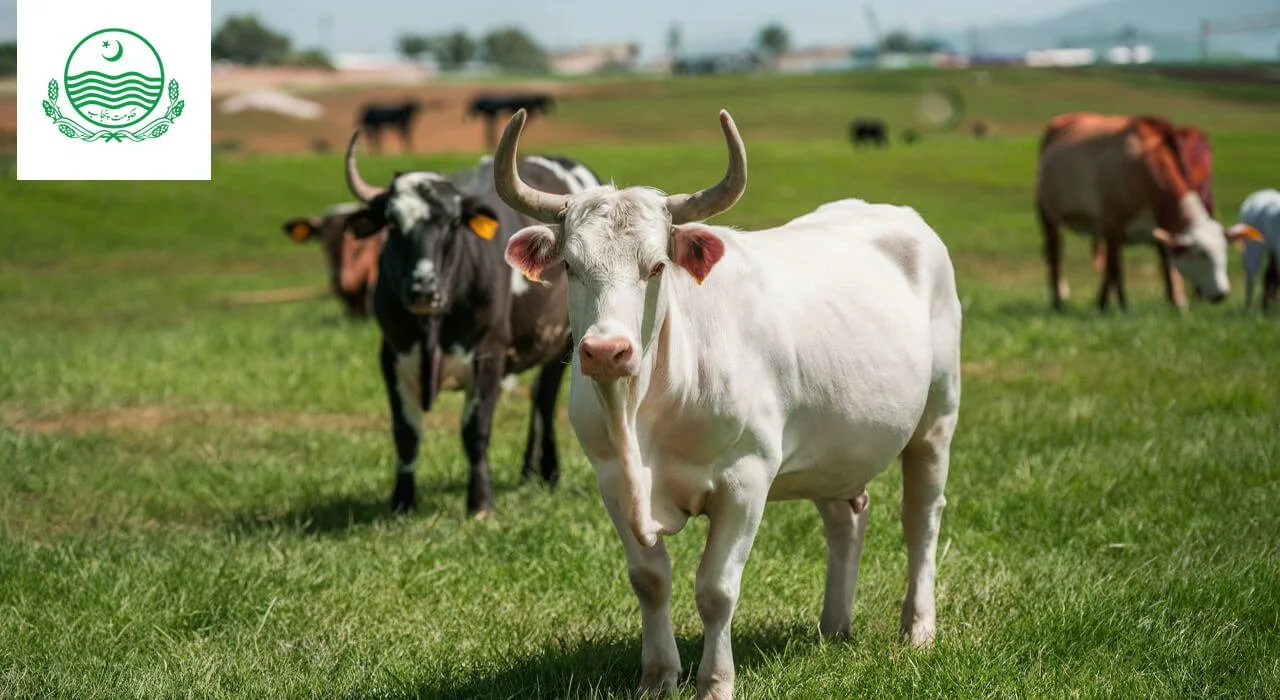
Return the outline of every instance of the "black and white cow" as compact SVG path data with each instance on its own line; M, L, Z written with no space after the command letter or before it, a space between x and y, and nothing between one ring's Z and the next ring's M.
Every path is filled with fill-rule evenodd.
M509 208L494 192L491 160L486 158L477 167L451 177L435 172L396 173L386 189L369 185L358 173L355 150L361 133L357 129L348 146L345 169L348 188L365 206L348 219L355 236L370 236L387 227L373 299L373 314L383 333L379 360L391 410L393 435L398 459L391 508L409 511L416 503L414 472L422 436L422 413L430 408L453 361L467 362L471 370L462 386L467 395L462 422L462 441L470 465L467 512L481 518L493 510L488 454L494 410L506 377L541 366L533 391L533 405L522 471L523 479L537 472L550 487L558 483L559 467L554 438L555 404L572 345L567 314L566 286L562 269L547 275L544 284L530 284L503 259L508 237L534 220ZM521 160L520 174L552 192L574 193L599 184L598 178L582 164L563 157L532 157Z

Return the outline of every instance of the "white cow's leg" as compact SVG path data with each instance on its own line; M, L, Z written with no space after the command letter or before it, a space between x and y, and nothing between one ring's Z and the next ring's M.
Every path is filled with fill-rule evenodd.
M855 597L860 559L868 515L869 497L864 493L852 501L836 500L814 501L822 517L828 555L824 601L819 627L820 634L829 637L849 636L851 632L852 609Z
M917 648L930 646L935 638L936 618L934 587L936 572L936 549L942 511L946 503L944 492L948 473L950 444L957 417L951 413L937 419L905 449L902 455L903 475L903 499L901 517L908 553L908 584L901 617L901 632L908 643Z
M708 501L709 534L696 577L696 604L704 626L704 648L697 676L697 697L701 700L726 700L733 697L735 673L731 641L731 622L738 598L743 570L752 546L767 498L766 469L762 466L740 464L725 474Z
M640 685L641 693L668 694L675 691L680 672L680 661L671 622L669 605L672 585L672 575L670 558L661 539L652 547L644 547L635 538L615 497L617 490L616 483L601 478L599 486L605 505L624 547L628 565L629 580L638 599L642 620L642 677Z

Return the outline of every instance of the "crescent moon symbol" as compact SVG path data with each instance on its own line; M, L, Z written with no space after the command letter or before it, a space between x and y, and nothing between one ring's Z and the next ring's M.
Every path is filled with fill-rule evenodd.
M117 39L117 53L113 56L101 56L106 60L110 62L114 62L119 60L123 54L123 44Z

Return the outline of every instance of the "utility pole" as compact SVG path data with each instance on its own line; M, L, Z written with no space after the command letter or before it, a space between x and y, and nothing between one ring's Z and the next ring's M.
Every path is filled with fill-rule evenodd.
M330 43L331 39L331 33L332 19L331 15L326 13L319 18L319 36L321 48L327 52L332 52L332 47Z
M867 3L864 7L865 18L872 37L872 44L877 56L880 52L880 41L881 39L878 22L873 8L871 4Z
M1209 59L1209 50L1210 22L1206 19L1201 19L1200 44L1200 54L1201 62L1207 63Z

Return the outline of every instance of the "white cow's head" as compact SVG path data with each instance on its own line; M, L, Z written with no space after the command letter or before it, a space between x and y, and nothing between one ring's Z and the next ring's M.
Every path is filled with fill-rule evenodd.
M567 266L569 314L582 374L597 380L637 376L643 354L657 338L666 314L666 297L660 292L666 264L675 263L701 284L724 253L724 244L717 235L700 226L681 226L716 215L730 208L744 192L747 178L745 147L728 112L720 111L720 120L729 151L729 168L722 182L693 194L666 195L645 186L619 189L609 185L592 188L573 195L551 194L534 189L520 179L516 169L517 145L527 117L522 109L512 117L495 152L494 173L497 193L509 206L547 224L527 227L516 233L507 244L506 260L536 282L543 270L558 263Z

